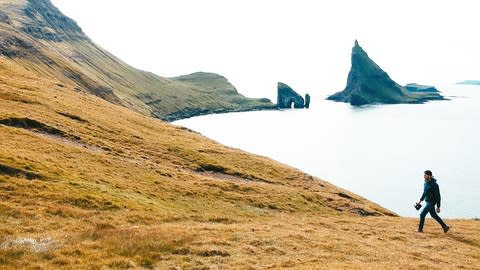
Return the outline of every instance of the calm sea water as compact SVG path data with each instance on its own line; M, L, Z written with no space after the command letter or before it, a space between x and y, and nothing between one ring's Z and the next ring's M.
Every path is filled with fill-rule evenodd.
M431 169L440 186L442 197L442 217L455 218L471 218L480 217L480 86L451 85L438 88L453 100L435 102L419 105L386 105L355 108L347 104L324 100L324 96L312 96L312 107L307 110L264 111L210 115L181 120L174 123L197 131L223 144L275 159L363 196L403 216L417 216L418 212L412 206L421 196L423 185L423 170Z

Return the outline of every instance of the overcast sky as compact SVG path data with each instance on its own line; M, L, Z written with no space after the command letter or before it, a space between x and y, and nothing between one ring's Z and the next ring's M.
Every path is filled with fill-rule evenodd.
M387 1L373 0L348 0L326 1L304 0L278 1L245 0L239 1L213 0L51 0L63 13L74 19L92 40L118 57L135 67L164 76L175 76L200 71L215 72L227 77L242 94L252 97L267 97L276 100L276 85L278 81L286 82L301 94L308 92L313 96L331 94L344 88L350 65L351 49L356 38L374 61L400 84L414 82L423 84L438 85L469 79L480 79L480 37L479 32L480 20L478 2L473 0L444 1L420 0Z

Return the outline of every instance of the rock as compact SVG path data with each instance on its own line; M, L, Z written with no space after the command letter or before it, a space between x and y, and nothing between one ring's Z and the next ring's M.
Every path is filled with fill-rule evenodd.
M342 102L347 102L354 106L359 106L369 104L386 104L409 103L422 103L428 100L441 100L445 98L436 92L424 91L411 92L391 79L388 74L384 71L372 60L368 56L368 55L358 43L356 40L352 50L351 63L351 69L348 75L347 84L346 88L342 91L328 97L327 99Z
M438 93L439 91L433 86L420 85L415 83L410 83L405 86L406 89L411 92L425 92L434 93Z
M292 88L285 84L279 81L278 85L277 90L278 88L277 104L278 108L291 108L292 104L294 105L294 108L304 108L305 105L304 98L294 91Z
M71 41L88 40L88 37L83 32L76 22L62 14L51 2L50 0L27 0L28 4L23 11L28 20L21 28L24 32L32 36L37 39L59 42L64 41Z
M30 53L38 53L38 50L30 43L17 37L13 36L6 36L0 35L0 55L2 55L10 58L19 57L23 57Z
M10 20L9 16L5 13L1 11L0 12L0 23L5 23L10 24Z

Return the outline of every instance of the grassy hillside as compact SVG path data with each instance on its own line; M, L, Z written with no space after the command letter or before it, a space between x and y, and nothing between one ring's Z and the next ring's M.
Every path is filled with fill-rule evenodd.
M431 269L475 269L480 263L479 221L449 221L453 231L445 236L431 221L427 222L425 235L415 233L416 220L396 217L393 213L358 196L295 169L271 160L220 145L192 131L165 123L110 103L87 92L38 75L10 59L0 57L0 229L0 269L125 269L129 268L164 269L277 269L281 268L304 269L408 269L421 267Z
M167 78L133 68L92 42L74 21L64 15L47 0L0 0L0 54L23 66L27 69L39 75L57 80L64 84L72 85L80 89L88 91L113 103L124 106L144 114L163 119L168 121L207 113L263 109L270 109L275 106L267 99L255 99L243 97L225 78L216 74L200 73L193 74L187 78L195 77L194 83L184 77L174 78Z
M129 67L91 42L74 22L58 13L47 1L0 1L0 269L336 269L459 269L476 269L480 263L480 229L478 220L449 220L452 230L446 235L431 221L427 222L424 235L415 233L417 219L399 218L389 210L327 182L275 161L221 145L195 132L154 119L150 115L166 119L214 110L252 108L252 102L230 93L237 92L223 77L214 74L198 73L176 78L164 78Z

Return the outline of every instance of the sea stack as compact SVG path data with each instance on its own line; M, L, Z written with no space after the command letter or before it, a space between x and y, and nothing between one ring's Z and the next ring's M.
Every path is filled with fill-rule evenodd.
M293 103L294 108L303 108L305 107L305 103L304 98L297 93L289 86L281 82L278 82L278 86L277 87L278 91L277 100L277 104L278 108L291 108Z
M386 104L409 103L422 103L428 100L442 100L443 98L440 94L428 92L410 92L404 87L392 80L387 73L378 66L374 61L370 59L368 55L359 44L357 39L352 50L351 63L351 69L348 75L347 84L344 90L329 97L326 99L342 102L347 102L355 106L370 104Z
M310 99L311 99L309 94L307 93L305 96L305 108L308 109L310 105Z

